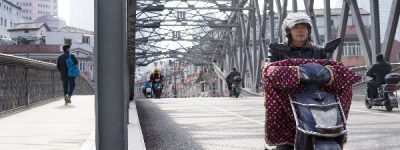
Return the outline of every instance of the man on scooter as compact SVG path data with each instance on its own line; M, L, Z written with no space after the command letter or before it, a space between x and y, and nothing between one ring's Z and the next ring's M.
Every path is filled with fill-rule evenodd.
M229 92L232 93L231 90L232 92L232 85L234 77L239 76L240 78L241 74L237 71L236 72L236 68L232 68L232 70L228 75L226 78L226 82L228 87Z
M275 146L277 150L289 150L294 149L296 128L295 120L290 103L289 96L302 91L303 88L300 84L299 70L300 66L290 65L293 61L297 64L300 64L304 61L309 61L323 64L324 60L321 60L327 58L328 52L325 52L323 48L312 43L311 38L311 20L307 14L299 12L289 14L284 20L282 27L282 35L284 44L290 47L290 51L286 52L287 57L279 53L272 53L270 59L272 63L264 66L263 73L263 81L265 96L265 132L265 140L268 145ZM331 77L329 82L325 84L322 88L335 93L341 98L341 104L343 105L344 113L347 116L350 106L352 92L351 88L353 84L361 78L353 72L351 72L341 63L332 62L330 67L323 67L329 72ZM286 67L286 70L278 69L273 68ZM286 60L288 56L294 60L292 60Z
M155 87L154 88L154 84L157 82L159 82L161 84L161 88L163 88L163 83L162 85L163 77L163 76L160 72L158 68L155 68L154 71L150 76L150 81L152 85L153 90L152 88L153 92Z
M377 98L378 96L377 88L381 85L385 83L385 81L384 79L387 74L391 73L391 66L389 62L384 61L384 57L383 54L378 54L376 57L377 63L372 66L367 72L366 75L374 79L368 81L367 85L368 89L367 87L368 98L374 99L372 98Z
M142 88L142 92L145 96L146 94L146 90L147 88L151 88L150 81L145 81L145 82Z

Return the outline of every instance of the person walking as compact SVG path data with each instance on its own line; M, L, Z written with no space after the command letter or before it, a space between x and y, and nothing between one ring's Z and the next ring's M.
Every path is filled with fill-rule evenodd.
M73 61L73 62L76 66L78 63L77 59L76 58L73 54L70 54L70 45L65 45L61 48L63 49L63 54L60 55L57 60L57 68L59 71L61 75L61 79L63 84L63 89L65 102L66 104L71 103L71 97L73 93L75 86L75 77L72 77L68 76L68 70L66 62L67 58L70 57Z

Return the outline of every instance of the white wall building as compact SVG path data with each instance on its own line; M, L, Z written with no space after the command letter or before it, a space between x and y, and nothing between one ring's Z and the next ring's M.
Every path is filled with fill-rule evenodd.
M50 30L46 23L40 22L35 22L31 23L16 23L10 28L8 30L10 34L10 38L15 41L16 41L20 44L43 44L45 43L44 39L45 40L46 33L50 31Z
M15 23L23 22L20 16L21 8L16 5L12 3L7 0L0 0L0 38L10 38L10 36L8 32L6 31Z
M45 15L53 15L58 16L58 0L8 0L11 2L22 8L21 15L26 21L33 21L37 19L39 17Z

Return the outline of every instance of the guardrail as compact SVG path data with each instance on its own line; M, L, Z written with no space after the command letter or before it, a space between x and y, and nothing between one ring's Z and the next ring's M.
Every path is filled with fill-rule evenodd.
M56 68L56 64L44 62L26 58L3 54L0 53L0 113L14 110L19 108L28 106L35 103L57 97L63 96L63 90L61 78ZM76 85L74 94L81 95L88 95L94 94L94 89L85 76L82 75L76 78Z

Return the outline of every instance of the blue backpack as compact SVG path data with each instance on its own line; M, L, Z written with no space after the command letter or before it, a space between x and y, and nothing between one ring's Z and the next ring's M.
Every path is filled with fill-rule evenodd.
M79 70L74 63L71 57L71 54L69 54L66 60L66 65L68 69L68 76L71 77L75 77L79 75L80 75L80 71Z

